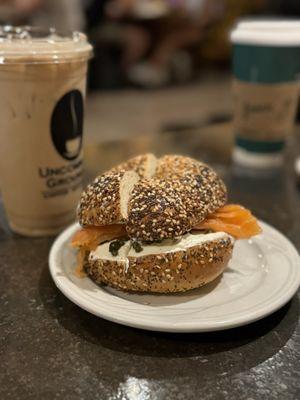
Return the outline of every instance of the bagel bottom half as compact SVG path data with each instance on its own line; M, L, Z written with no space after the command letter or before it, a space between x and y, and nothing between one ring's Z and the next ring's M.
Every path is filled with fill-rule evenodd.
M85 270L92 280L99 284L105 284L115 288L127 291L160 293L181 292L200 287L214 280L223 272L231 258L234 242L231 236L223 232L216 233L186 234L179 240L166 240L161 243L153 244L142 244L142 251L140 247L137 252L131 241L126 241L115 257L109 251L110 242L99 245L96 250L90 253L85 264Z

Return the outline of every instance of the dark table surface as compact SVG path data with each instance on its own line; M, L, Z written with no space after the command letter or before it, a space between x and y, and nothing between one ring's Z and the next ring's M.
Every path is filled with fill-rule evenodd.
M288 400L300 398L300 352L299 297L295 296L287 305L267 318L247 326L221 332L200 334L174 334L147 332L115 324L89 314L73 304L60 293L52 281L48 269L48 253L54 238L30 239L13 234L9 230L1 207L0 245L0 399L73 399L147 400L158 399L218 399L261 400L280 399ZM102 145L90 145L86 147L86 163L89 177L133 154L149 150L162 154L166 152L179 152L202 158L215 166L228 185L231 200L239 202L252 209L257 216L273 225L285 234L300 249L300 192L297 188L292 170L292 160L297 147L297 137L291 139L287 154L287 162L282 172L272 177L241 177L229 166L231 139L231 127L221 123L207 128L166 131L158 135Z

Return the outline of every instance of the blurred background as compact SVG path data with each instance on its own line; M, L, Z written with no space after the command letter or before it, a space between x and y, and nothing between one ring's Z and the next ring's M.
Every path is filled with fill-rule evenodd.
M300 0L0 0L0 23L53 26L61 30L81 30L86 32L94 47L94 57L90 64L85 128L86 138L90 144L120 139L159 134L169 130L179 132L193 130L208 120L215 120L225 124L232 116L232 106L230 64L231 52L228 38L229 32L238 19L245 17L296 17L300 15Z

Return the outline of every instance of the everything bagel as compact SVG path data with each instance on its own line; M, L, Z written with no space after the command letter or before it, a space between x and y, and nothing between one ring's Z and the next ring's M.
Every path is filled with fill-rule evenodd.
M239 206L226 206L227 194L225 184L211 167L194 159L178 155L167 155L159 159L152 154L143 154L121 164L95 179L83 192L78 207L78 218L83 229L73 237L73 246L79 248L85 271L95 282L107 284L122 290L166 293L184 291L204 285L214 279L222 273L231 257L234 241L231 231L250 236L260 232L255 219L249 211ZM239 224L240 230L231 228ZM229 213L226 208L231 207Z

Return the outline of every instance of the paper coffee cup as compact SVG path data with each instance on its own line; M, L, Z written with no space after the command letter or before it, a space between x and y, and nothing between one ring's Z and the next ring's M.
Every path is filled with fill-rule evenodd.
M87 62L91 55L91 47L82 33L60 34L53 30L45 30L37 28L25 28L1 27L0 32L0 113L1 124L0 137L0 186L9 223L13 230L24 235L34 236L55 234L74 219L76 206L82 187L82 141Z
M260 168L278 166L283 162L283 151L287 136L291 134L293 130L299 95L298 75L300 71L300 29L295 28L297 21L292 21L290 27L288 21L263 21L257 22L246 22L238 24L236 28L231 34L231 40L233 44L233 72L234 76L233 87L235 110L234 118L235 142L233 157L237 163ZM280 28L275 27L279 23Z

